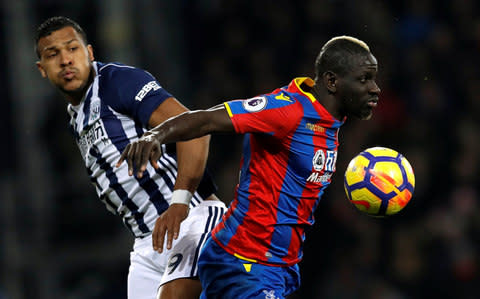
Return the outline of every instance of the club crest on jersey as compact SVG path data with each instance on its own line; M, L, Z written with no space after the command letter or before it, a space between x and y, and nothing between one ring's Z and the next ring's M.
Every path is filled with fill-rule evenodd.
M250 112L257 112L262 110L266 107L267 103L267 98L265 97L255 97L250 99L244 100L242 102L244 109Z
M330 150L325 151L321 149L316 151L312 160L313 167L313 171L307 179L307 182L318 183L324 183L329 182L333 173L336 169L337 152ZM322 170L324 173L322 174Z
M100 117L100 112L101 106L100 99L97 97L92 97L91 99L90 108L90 112L88 121L88 125L91 125L97 121Z
M312 161L314 170L319 171L323 170L325 161L325 154L323 150L317 150L314 156Z

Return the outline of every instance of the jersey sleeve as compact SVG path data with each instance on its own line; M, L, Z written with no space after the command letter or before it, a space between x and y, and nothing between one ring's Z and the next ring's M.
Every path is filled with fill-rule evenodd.
M237 133L266 133L280 138L286 135L297 126L303 115L303 109L300 103L293 98L282 93L279 95L265 95L243 100L236 100L225 102L225 106Z
M105 74L109 77L107 91L111 93L111 96L105 98L113 99L112 103L108 103L112 108L119 112L129 116L138 121L144 126L148 128L148 123L151 115L156 108L163 102L172 95L165 90L151 74L144 70L131 67L122 67Z

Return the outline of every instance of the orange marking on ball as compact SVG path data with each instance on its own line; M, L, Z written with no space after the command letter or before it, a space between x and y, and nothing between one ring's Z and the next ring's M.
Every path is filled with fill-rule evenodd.
M371 208L370 207L370 203L366 201L362 200L351 200L352 203L361 205L365 207L367 209Z

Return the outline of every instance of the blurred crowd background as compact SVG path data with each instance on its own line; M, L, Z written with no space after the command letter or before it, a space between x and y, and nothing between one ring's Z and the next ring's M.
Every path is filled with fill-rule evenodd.
M227 100L252 97L288 84L296 76L313 76L313 62L323 44L333 36L347 34L366 41L379 62L378 82L382 91L379 107L371 121L348 120L340 132L340 147L336 173L316 212L316 223L307 233L304 260L301 264L302 286L291 298L383 299L412 298L478 298L480 289L480 210L479 205L480 133L480 2L473 0L340 1L188 0L165 1L141 0L70 1L50 0L2 0L0 9L0 87L1 91L0 132L2 137L0 179L0 299L43 298L126 298L126 277L133 238L117 217L108 213L94 193L75 144L67 129L66 101L36 71L33 38L37 26L49 16L65 15L79 22L85 30L100 62L118 61L150 70L163 86L191 109L206 108ZM346 200L343 189L343 174L350 159L363 149L373 146L386 146L401 152L412 164L417 179L413 201L399 214L386 219L371 218L357 212ZM217 180L220 196L227 204L231 201L237 180L242 136L216 135L212 137L209 165Z

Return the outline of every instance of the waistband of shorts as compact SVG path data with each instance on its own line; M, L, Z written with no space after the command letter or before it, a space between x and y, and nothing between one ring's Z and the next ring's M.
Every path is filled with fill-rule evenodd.
M204 200L198 204L195 208L201 206L227 206L220 200Z

